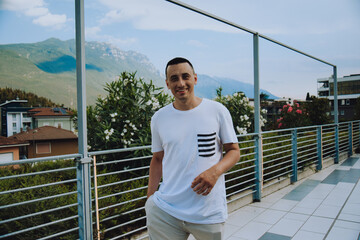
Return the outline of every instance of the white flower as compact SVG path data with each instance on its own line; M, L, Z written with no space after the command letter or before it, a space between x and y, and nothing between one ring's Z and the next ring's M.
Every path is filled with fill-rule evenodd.
M237 130L239 134L247 134L246 128L241 128L238 126L237 125L236 130Z
M111 118L113 118L117 116L118 115L115 111L115 113L110 114Z

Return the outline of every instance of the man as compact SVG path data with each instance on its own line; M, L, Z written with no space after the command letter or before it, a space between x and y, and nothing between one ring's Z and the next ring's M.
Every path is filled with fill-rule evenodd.
M173 103L166 106L154 114L151 123L153 156L151 160L148 189L148 199L145 207L147 215L147 224L150 240L186 240L191 233L197 240L223 239L223 233L224 223L227 217L227 210L225 190L224 173L237 163L240 157L238 143L229 111L220 103L206 99L202 99L194 95L194 88L197 83L197 78L192 65L186 58L175 58L169 61L165 69L167 86L171 91L175 99ZM163 181L157 192L161 177ZM226 153L223 157L223 149Z

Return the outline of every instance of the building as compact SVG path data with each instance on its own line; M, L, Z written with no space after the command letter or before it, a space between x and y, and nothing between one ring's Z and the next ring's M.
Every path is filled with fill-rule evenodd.
M349 120L353 120L360 117L360 116L355 116L355 108L357 100L360 96L360 74L355 74L347 76L337 79L338 99L338 104L339 120L344 121ZM332 107L334 106L334 80L332 76L327 78L320 78L317 80L318 86L318 98L328 98ZM334 115L334 111L332 111L331 114Z
M73 132L59 127L47 126L37 128L15 134L10 138L14 139L28 142L29 144L26 149L26 153L27 158L34 158L52 156L69 154L78 153L78 147L77 136Z
M27 111L31 109L30 107L25 107L23 103L27 103L27 100L21 100L17 99L17 100L6 101L6 103L0 104L1 120L1 136L8 137L20 132L21 130L32 129L32 120Z
M71 118L72 117L72 113L70 111L63 108L57 107L53 107L55 108L35 108L28 111L29 115L32 117L33 123L33 128L36 128L44 126L49 126L60 127L67 130L74 131L74 126L73 122Z
M44 126L49 126L60 127L71 131L75 131L74 123L71 118L72 116L72 112L66 109L59 107L49 108L51 107L26 107L27 100L21 100L17 99L15 100L7 101L0 105L1 119L0 117L1 125L1 136L9 137L22 131L26 131L32 129Z
M0 163L6 163L14 161L25 158L26 157L21 154L22 153L26 146L30 145L29 144L28 142L20 140L8 138L1 136L0 137Z

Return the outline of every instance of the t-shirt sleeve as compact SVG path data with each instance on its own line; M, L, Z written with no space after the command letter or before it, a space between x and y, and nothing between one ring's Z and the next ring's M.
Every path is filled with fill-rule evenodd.
M237 143L238 141L233 125L233 122L230 113L226 107L224 106L222 106L223 108L221 112L220 121L220 136L222 144L231 143Z
M163 149L160 136L159 133L159 129L157 127L156 120L157 119L153 117L151 120L151 131L152 141L151 150L154 154L154 152L158 152L163 151Z

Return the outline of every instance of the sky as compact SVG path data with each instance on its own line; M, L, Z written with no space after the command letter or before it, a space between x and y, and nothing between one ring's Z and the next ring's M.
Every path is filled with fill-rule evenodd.
M236 29L163 0L85 0L85 40L111 43L122 50L139 52L147 56L157 69L162 73L167 61L174 57L180 56L188 58L193 64L197 73L213 76L230 78L253 84L253 38L252 34ZM360 74L360 0L354 0L255 0L251 1L239 0L183 0L183 2L271 38L337 66L338 78L352 74ZM75 38L75 5L73 0L0 0L0 44L23 43L34 43L53 37L66 40ZM259 44L260 70L260 87L279 97L305 98L307 92L316 96L317 79L329 77L334 73L332 67L260 38Z

